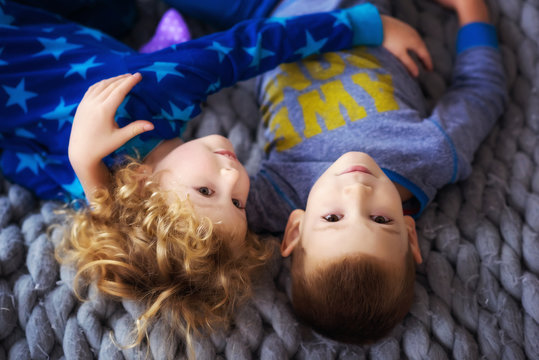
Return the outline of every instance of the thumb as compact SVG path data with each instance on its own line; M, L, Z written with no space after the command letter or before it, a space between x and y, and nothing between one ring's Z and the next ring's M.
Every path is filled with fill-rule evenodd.
M117 130L117 141L122 143L122 145L134 137L145 132L150 131L154 129L154 124L146 120L137 120Z

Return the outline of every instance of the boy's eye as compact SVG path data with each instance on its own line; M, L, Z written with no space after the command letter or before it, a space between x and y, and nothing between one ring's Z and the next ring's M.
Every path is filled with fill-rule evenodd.
M211 196L214 192L214 191L207 187L201 187L196 190L201 194L205 196Z
M236 199L232 199L232 201L233 205L239 209L244 209L244 207L242 205L240 200Z
M334 214L329 214L324 216L323 215L323 219L328 222L337 222L342 219L343 216L342 215Z
M378 215L376 216L371 216L371 219L375 222L381 224L386 224L391 222L392 220L384 216Z

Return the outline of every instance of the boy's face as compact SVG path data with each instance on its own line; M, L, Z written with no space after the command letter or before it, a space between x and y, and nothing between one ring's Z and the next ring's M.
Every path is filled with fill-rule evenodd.
M357 254L367 254L395 264L401 263L408 248L410 240L412 252L417 245L414 220L410 217L403 215L401 198L395 186L371 157L365 153L351 152L343 155L324 172L311 189L305 211L297 210L291 214L287 227L283 244L283 255L288 255L294 247L293 239L300 240L306 254L305 261L306 271L346 255ZM421 261L418 247L414 253L417 263Z
M211 135L187 142L175 148L162 158L153 164L153 172L163 171L160 183L167 190L173 190L183 199L188 198L195 208L197 214L208 217L219 227L229 234L236 234L238 239L245 239L247 228L245 209L250 184L248 175L245 169L237 159L232 145L228 139L219 135ZM242 244L229 244L234 250Z

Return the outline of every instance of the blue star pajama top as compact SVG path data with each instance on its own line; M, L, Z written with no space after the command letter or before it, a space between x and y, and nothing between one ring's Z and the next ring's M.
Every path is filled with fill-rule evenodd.
M375 42L381 42L381 19L376 9L368 4L343 10L286 18L254 19L239 23L228 31L217 33L173 46L151 54L140 54L120 42L100 32L66 20L57 15L6 0L0 0L0 136L1 168L5 177L30 189L43 199L70 199L83 197L82 187L76 177L68 159L68 143L73 117L78 104L89 87L100 80L126 73L140 72L144 78L128 95L116 114L116 120L121 127L132 120L147 119L155 124L155 130L136 137L116 153L131 152L135 148L143 155L150 151L159 141L179 136L187 122L201 112L201 103L210 94L273 68L283 62L293 62L312 54L348 48L358 44L367 44L373 37L369 32L375 31Z

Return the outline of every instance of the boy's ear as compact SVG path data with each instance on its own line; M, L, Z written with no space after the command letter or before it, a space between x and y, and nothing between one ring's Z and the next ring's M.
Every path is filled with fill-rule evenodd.
M292 253L294 249L299 243L301 235L300 226L304 216L304 210L296 209L289 216L285 231L281 245L281 255L284 257L288 257Z
M407 228L408 235L408 239L410 246L414 259L417 264L422 264L422 258L420 250L418 243L418 238L416 228L415 220L410 216L406 215L404 218Z

